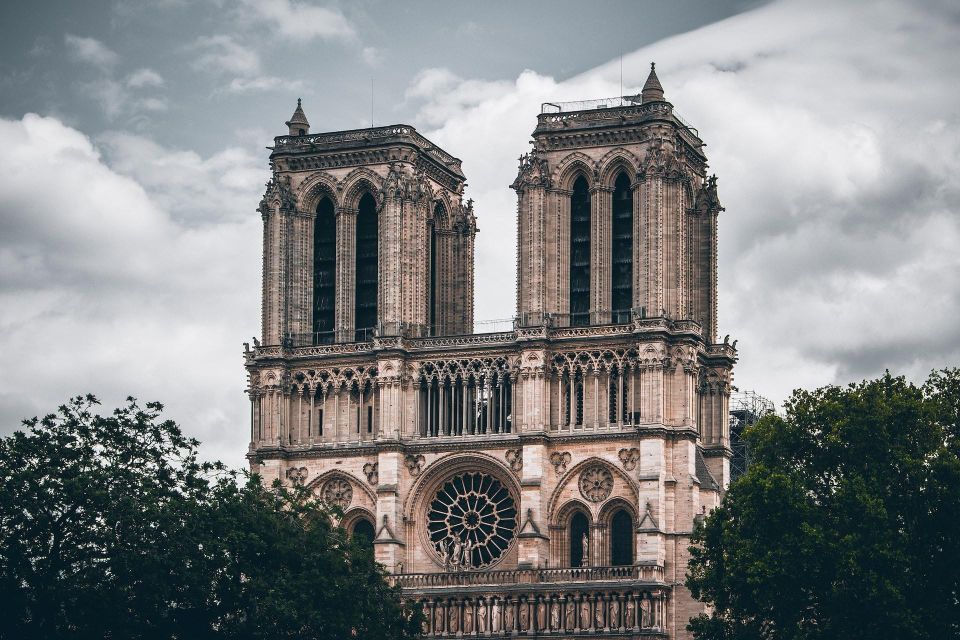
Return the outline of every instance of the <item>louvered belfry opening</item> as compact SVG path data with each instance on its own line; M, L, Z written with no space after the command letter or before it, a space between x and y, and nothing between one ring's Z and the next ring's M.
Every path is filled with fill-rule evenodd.
M440 272L437 267L438 253L438 233L440 222L444 214L444 208L441 203L437 203L434 209L433 219L429 227L429 263L428 316L429 334L434 336L443 335L443 329L440 325L440 318L437 295L439 289L437 280Z
M591 250L591 217L589 188L586 179L580 175L574 183L571 197L570 218L570 326L588 325L590 321L590 272Z
M625 323L630 321L630 311L633 305L633 196L630 180L626 173L621 172L615 180L612 208L612 263L611 278L612 292L611 299L613 315L612 321L616 323Z
M323 197L318 204L314 224L313 247L314 251L313 266L313 323L312 327L314 344L332 343L334 339L335 293L336 232L334 206L329 197Z
M371 194L365 193L359 201L356 225L356 260L355 311L354 324L357 341L371 340L377 323L378 283L378 223L375 200Z

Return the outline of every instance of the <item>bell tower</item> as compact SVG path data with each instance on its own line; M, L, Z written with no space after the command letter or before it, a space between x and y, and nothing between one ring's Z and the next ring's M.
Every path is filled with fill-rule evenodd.
M716 197L716 181L706 176L706 159L698 132L675 114L652 67L641 94L602 101L544 104L533 137L533 151L521 157L519 173L512 187L518 194L518 281L517 314L522 324L562 327L629 323L632 317L658 316L697 321L706 340L713 341L716 331L716 216L721 209Z
M287 125L288 135L276 137L270 158L273 174L259 208L264 221L263 264L263 337L268 344L309 345L371 341L376 336L424 336L471 333L473 329L473 249L477 228L471 202L461 200L465 181L459 160L424 138L412 126L400 125L310 135L310 126L300 100Z

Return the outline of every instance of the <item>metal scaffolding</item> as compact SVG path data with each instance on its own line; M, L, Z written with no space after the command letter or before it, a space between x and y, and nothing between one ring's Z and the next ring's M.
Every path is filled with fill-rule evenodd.
M774 403L753 391L738 391L731 394L729 415L730 423L730 445L733 453L730 463L730 481L734 481L746 472L750 464L750 452L747 444L743 437L743 433L746 428L755 424L764 416L775 412Z

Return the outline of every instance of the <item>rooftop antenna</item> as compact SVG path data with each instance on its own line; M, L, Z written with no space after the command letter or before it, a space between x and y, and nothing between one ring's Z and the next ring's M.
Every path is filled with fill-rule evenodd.
M621 50L620 57L620 97L622 103L623 91L623 53Z
M371 74L370 85L370 124L371 130L374 126L374 79Z

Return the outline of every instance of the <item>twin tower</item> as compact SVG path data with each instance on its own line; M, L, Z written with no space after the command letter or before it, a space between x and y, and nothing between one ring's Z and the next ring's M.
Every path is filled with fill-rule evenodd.
M408 602L423 612L426 637L685 638L688 619L704 609L683 586L694 521L718 503L729 478L729 397L736 351L716 338L717 219L721 210L698 132L673 112L653 69L640 94L586 102L544 104L512 188L517 192L517 310L511 330L473 334L474 242L478 227L459 161L407 125L313 134L300 104L269 156L273 174L259 208L264 222L262 338L245 351L250 406L249 465L268 482L302 483L340 511L339 526L368 542Z

